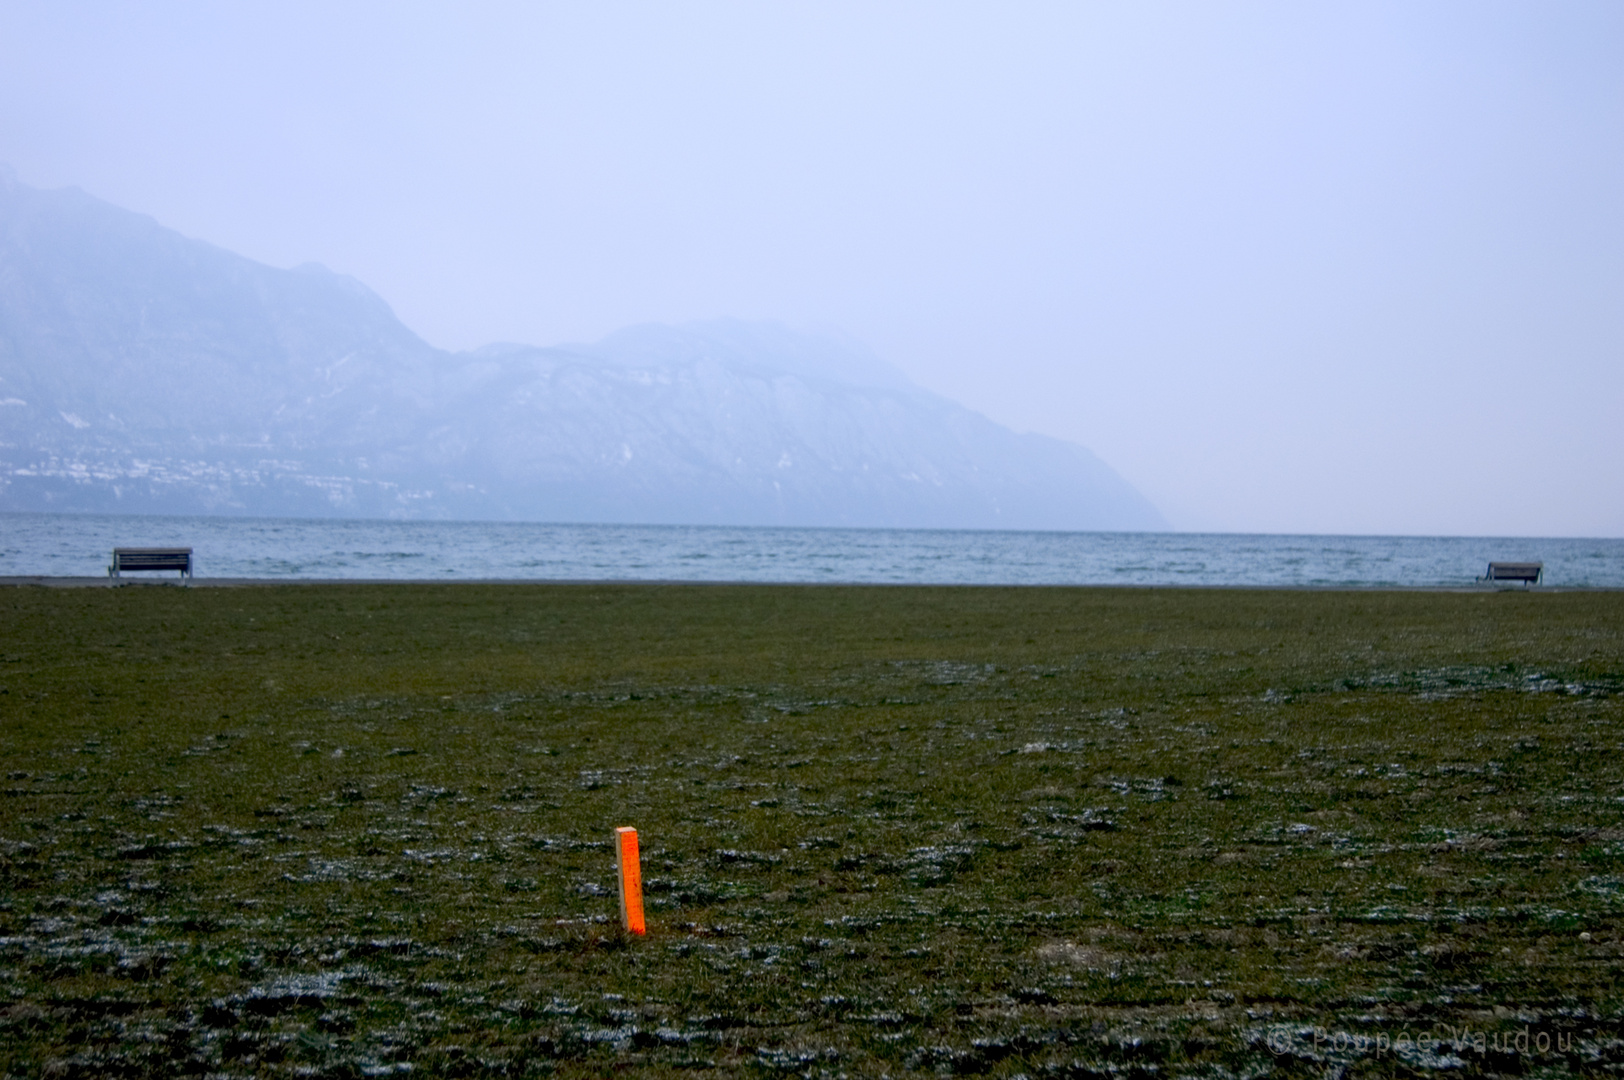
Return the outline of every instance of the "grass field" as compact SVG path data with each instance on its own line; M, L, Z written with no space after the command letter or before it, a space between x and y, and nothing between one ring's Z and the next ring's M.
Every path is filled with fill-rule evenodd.
M963 1074L1048 1076L1591 1075L1624 1071L1624 593L1416 593L846 587L370 585L0 591L0 1072L9 1076ZM650 933L632 940L618 931L610 834L626 823L641 830Z

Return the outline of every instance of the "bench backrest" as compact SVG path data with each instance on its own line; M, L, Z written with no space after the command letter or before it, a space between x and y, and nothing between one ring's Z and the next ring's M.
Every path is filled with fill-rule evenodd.
M115 548L113 552L114 568L118 570L177 570L190 572L193 548Z
M1492 562L1488 565L1487 581L1520 581L1537 583L1542 576L1543 564L1538 562L1528 563Z

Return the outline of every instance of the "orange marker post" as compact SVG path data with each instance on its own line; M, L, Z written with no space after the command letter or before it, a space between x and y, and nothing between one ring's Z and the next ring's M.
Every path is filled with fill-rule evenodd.
M621 827L616 829L617 870L620 889L620 904L624 927L629 932L640 935L646 933L642 896L638 839L635 827Z

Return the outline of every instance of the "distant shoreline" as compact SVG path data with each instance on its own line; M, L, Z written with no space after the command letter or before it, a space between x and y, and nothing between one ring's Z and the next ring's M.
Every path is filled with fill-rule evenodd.
M862 581L781 581L692 579L476 578L193 578L189 583L172 578L116 578L92 576L0 575L0 587L89 588L141 587L213 588L240 587L378 585L409 586L661 586L797 588L948 589L1024 589L1196 591L1471 593L1597 593L1624 592L1624 587L1577 585L1508 586L1473 583L1454 585L1344 584L1308 584L1086 583L884 582Z

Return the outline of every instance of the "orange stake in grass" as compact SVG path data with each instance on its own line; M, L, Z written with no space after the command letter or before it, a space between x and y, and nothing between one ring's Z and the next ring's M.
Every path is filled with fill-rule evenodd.
M621 827L616 830L617 869L620 889L620 904L624 927L629 932L640 935L645 934L645 925L641 887L640 862L637 832L633 827Z

